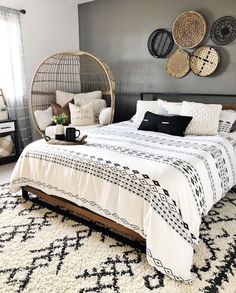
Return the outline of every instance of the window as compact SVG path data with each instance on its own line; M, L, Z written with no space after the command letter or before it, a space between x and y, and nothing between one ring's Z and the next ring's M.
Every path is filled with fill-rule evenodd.
M0 87L3 91L6 98L9 110L10 118L17 119L17 121L20 137L20 141L19 141L21 148L29 143L32 139L30 123L28 111L28 105L26 97L25 81L23 57L23 49L21 33L20 18L20 12L16 10L7 8L0 6L0 41L1 39L0 48Z

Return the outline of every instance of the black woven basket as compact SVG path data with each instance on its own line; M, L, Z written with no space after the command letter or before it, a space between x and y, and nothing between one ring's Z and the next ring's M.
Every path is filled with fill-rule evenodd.
M172 50L174 46L174 41L171 32L165 29L157 29L151 34L148 40L148 49L151 55L156 58L164 58L169 55Z
M222 45L223 46L228 44L232 42L236 37L236 20L234 17L230 16L225 16L216 20L213 24L210 31L210 37L213 42L218 45Z

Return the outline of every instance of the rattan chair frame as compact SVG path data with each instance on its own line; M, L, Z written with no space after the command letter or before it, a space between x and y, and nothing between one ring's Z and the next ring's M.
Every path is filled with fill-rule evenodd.
M34 115L34 110L44 110L48 108L52 102L56 102L56 90L60 90L73 93L86 92L98 90L102 91L103 98L107 100L107 105L111 107L110 123L113 122L115 110L115 81L110 67L101 59L89 53L82 51L71 51L69 52L56 53L45 59L38 67L34 75L31 86L31 93L29 99L29 107L32 120L33 126L40 135L44 135L44 132L40 130Z

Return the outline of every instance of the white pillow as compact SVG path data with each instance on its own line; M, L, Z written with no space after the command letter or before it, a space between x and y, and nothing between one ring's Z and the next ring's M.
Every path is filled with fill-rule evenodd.
M159 99L158 100L159 110L159 114L164 115L166 114L181 115L182 105L182 103L180 102L170 102Z
M76 104L83 103L83 105L86 103L90 102L91 100L98 99L102 99L102 92L100 91L92 91L94 92L82 93L75 94L74 99L74 103Z
M159 106L157 101L148 101L138 100L137 102L136 109L136 113L131 119L133 123L133 126L137 128L139 127L143 119L145 114L147 111L151 112L155 114L158 114L159 112Z
M106 108L106 101L103 99L95 99L91 100L77 99L75 97L75 105L80 106L80 107L85 105L91 102L93 103L94 110L95 122L98 123L99 123L99 116L101 111Z
M52 124L52 120L51 120L53 115L52 112L52 108L50 107L45 110L36 110L34 113L36 121L40 130L43 131L47 128L46 127Z
M102 97L102 92L100 91L96 91L85 93L77 93L77 94L65 92L64 91L56 90L56 103L62 106L62 107L67 103L73 100L74 98L74 103L77 104L77 102L84 102L83 104L87 103L94 99L101 99Z
M233 125L236 120L236 111L230 110L222 110L220 114L218 129L219 134L230 133L231 129Z
M92 125L95 124L94 113L93 103L92 102L80 107L70 103L69 104L71 119L71 125L76 126Z
M190 135L217 135L218 133L218 129L220 113L222 108L222 105L214 104L205 104L201 103L189 102L184 101L183 103L182 101L182 108L181 115L185 116L189 116L193 117L185 132L185 134Z
M99 117L99 123L102 125L108 125L110 122L111 115L112 109L111 107L108 107L104 109L100 112Z
M58 90L56 90L56 103L60 105L62 107L69 102L71 102L74 98L75 94L74 93L70 93Z

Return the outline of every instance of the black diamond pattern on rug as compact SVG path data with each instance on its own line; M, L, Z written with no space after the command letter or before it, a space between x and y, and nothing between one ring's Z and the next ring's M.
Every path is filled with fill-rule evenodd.
M229 193L218 203L214 207L203 220L201 227L201 239L199 245L195 247L194 263L192 269L194 287L176 282L163 275L147 263L145 254L136 245L124 240L102 228L70 215L63 211L50 210L38 202L27 202L18 195L11 195L8 184L0 186L0 292L97 292L105 293L110 292L159 292L173 292L176 288L177 292L192 292L217 293L234 293L236 285L236 193Z

